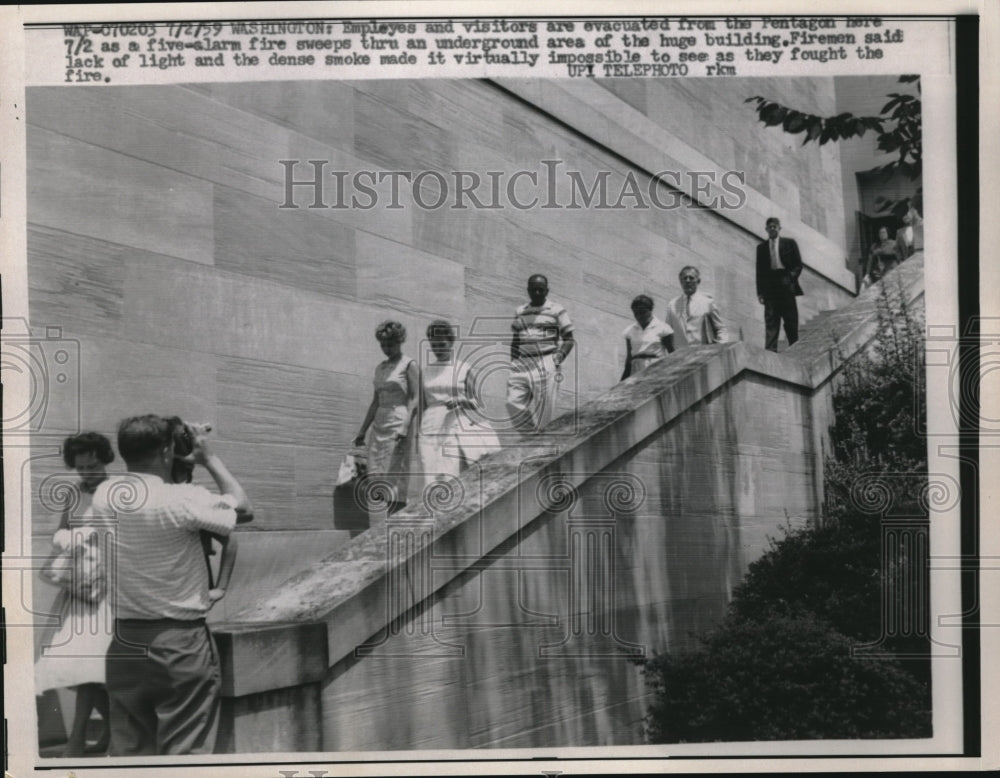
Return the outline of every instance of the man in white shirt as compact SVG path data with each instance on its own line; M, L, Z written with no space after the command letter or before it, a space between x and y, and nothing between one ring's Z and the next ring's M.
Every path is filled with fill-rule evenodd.
M113 526L114 584L110 591L115 617L115 635L106 658L106 683L110 700L111 754L121 756L213 753L217 733L221 679L217 650L204 620L210 605L208 572L201 540L201 530L226 537L238 521L252 519L246 494L218 456L211 452L202 432L194 430L193 462L205 466L222 494L215 494L198 485L172 483L174 459L174 428L179 421L149 414L124 420L118 430L118 447L129 474L108 479L95 491L93 513Z
M680 346L688 346L729 342L729 334L718 308L712 296L698 292L701 279L699 269L690 265L683 268L679 274L679 278L683 293L669 302L666 322L673 328L675 345Z
M621 381L645 369L650 364L674 350L672 328L653 314L654 304L652 298L646 295L639 295L630 303L635 323L626 328L623 333L626 343L626 358Z
M513 426L521 430L538 431L550 421L554 413L560 366L574 346L573 326L566 310L562 305L548 298L548 281L544 275L536 274L529 278L527 286L529 302L518 307L512 323L511 359L513 364L508 378L506 404Z

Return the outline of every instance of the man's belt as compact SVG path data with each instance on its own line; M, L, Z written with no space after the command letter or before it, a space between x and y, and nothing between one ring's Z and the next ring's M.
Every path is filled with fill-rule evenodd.
M115 619L116 625L127 627L193 627L204 626L206 622L205 618L183 620L168 618L144 619L133 618Z

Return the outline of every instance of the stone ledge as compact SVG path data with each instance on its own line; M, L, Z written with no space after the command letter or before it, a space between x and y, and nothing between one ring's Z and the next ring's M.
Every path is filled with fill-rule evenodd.
M328 669L326 633L326 625L319 623L286 624L256 625L252 628L226 627L213 629L223 671L222 695L228 697L236 697L277 689L298 686L320 680Z
M862 291L851 304L835 310L825 312L811 320L803 331L801 339L787 353L793 355L807 367L811 387L818 388L834 374L837 366L837 352L850 355L857 352L873 338L878 302L884 284L891 295L898 290L910 304L923 297L924 287L924 253L919 251L889 273L883 281Z

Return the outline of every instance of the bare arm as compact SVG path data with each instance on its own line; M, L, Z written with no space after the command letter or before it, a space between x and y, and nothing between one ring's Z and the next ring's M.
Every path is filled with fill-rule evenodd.
M215 585L209 592L210 599L213 603L223 597L227 589L232 576L238 551L238 540L233 534L228 537L220 539L221 544L218 577Z
M463 388L464 392L463 395L447 402L446 405L449 409L460 408L465 408L472 409L481 408L483 404L478 392L477 384L472 371L468 370L465 375Z
M620 380L624 380L631 376L632 360L631 343L627 338L625 339L626 345L626 353L624 369Z
M396 436L401 439L406 437L411 427L417 411L420 387L420 381L419 372L416 362L411 360L406 368L407 388L407 414L408 422L402 433Z
M246 522L253 519L252 508L248 497L238 480L231 473L218 455L211 451L204 432L195 430L193 454L195 463L203 465L209 472L221 493L234 498L238 522Z
M563 338L554 356L557 365L562 363L572 350L575 344L573 333L571 331L564 334Z
M64 511L63 509L57 529L57 530L68 529L69 527L69 521L71 512L71 508L67 507Z
M672 353L674 350L674 344L673 333L667 335L661 336L661 342L667 353Z
M515 331L512 337L511 344L510 355L512 361L520 358L520 337L519 332Z
M358 434L353 442L357 446L363 446L365 442L365 436L369 427L374 419L378 405L378 398L377 393L375 393L370 404Z

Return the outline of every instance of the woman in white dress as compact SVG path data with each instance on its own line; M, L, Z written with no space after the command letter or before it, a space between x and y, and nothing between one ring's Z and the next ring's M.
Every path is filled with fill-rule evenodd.
M59 526L53 538L53 555L41 573L44 579L61 588L52 608L60 617L54 633L41 637L42 653L35 666L36 694L60 687L73 687L76 694L74 721L63 756L82 756L86 751L102 753L107 749L109 737L108 723L109 705L105 684L105 658L112 635L112 617L107 600L107 571L101 543L102 534L96 527L88 526L89 510L96 487L107 478L106 465L113 461L114 455L109 439L99 433L90 432L66 438L62 451L65 464L80 474L80 481L62 514ZM91 713L96 707L105 722L105 730L94 747L87 749L86 732Z
M371 432L368 438L367 478L373 482L373 494L369 496L380 503L385 501L388 515L396 512L406 504L410 470L412 437L410 432L417 405L419 386L419 373L415 360L402 354L402 344L406 338L406 329L400 322L384 321L376 329L376 338L386 359L377 366L374 378L374 395L354 444L360 447L365 445L366 433Z
M442 320L437 320L428 325L427 334L435 360L423 368L421 377L422 411L419 441L419 449L422 471L425 475L425 489L433 483L458 474L468 463L477 461L491 451L499 450L499 441L495 432L476 412L482 408L475 386L475 378L468 364L455 355L456 328Z

